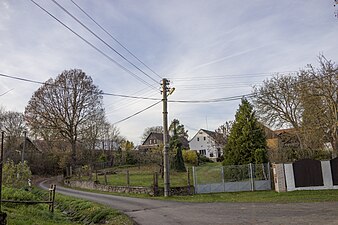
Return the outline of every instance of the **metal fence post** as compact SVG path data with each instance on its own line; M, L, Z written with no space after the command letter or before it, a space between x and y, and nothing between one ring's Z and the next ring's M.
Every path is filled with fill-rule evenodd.
M250 170L250 174L251 186L251 191L254 191L255 187L254 186L254 181L253 170L253 166L251 162L249 165Z
M221 169L222 182L223 186L223 190L225 193L225 185L224 172L224 166L222 166Z
M193 174L193 178L194 188L195 194L198 193L197 180L197 176L196 171L194 165L192 168Z
M268 174L268 178L270 186L270 190L272 188L271 181L271 173L270 168L270 164L268 161L267 166L268 172L267 170Z

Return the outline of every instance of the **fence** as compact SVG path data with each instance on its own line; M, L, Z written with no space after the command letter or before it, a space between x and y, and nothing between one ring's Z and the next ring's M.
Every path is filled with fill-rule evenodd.
M268 164L250 164L246 165L235 165L220 167L193 167L193 177L195 189L195 193L202 193L225 192L247 191L262 190L271 190L270 165Z
M12 200L8 200L2 199L2 202L8 203L21 204L29 205L42 204L48 204L49 206L49 211L53 213L54 212L55 198L55 194L56 184L55 186L54 184L50 186L49 191L49 200L47 201L28 201Z
M338 189L338 157L329 161L323 161L308 159L303 159L292 163L278 164L274 164L274 175L275 189L279 192L299 190L313 190Z

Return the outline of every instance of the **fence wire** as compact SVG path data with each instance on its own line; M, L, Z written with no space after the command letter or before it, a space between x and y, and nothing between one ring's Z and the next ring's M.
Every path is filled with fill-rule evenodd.
M222 192L229 191L266 190L271 189L270 172L269 164L248 164L246 165L233 165L218 167L194 167L193 170L194 185L198 193Z

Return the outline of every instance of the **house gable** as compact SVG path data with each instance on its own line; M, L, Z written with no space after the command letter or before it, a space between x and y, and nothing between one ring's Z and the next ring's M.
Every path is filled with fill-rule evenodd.
M189 146L191 150L196 150L201 154L213 160L215 160L222 155L221 147L216 141L216 132L211 131L203 129L200 129L189 142Z

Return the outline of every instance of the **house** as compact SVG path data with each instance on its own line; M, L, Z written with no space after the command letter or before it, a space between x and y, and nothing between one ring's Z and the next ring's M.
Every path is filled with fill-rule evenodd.
M160 147L162 144L163 146L163 134L161 133L151 132L141 145L140 145L138 149L143 151L147 151L152 149Z
M163 146L163 134L161 133L151 132L142 144L138 148L138 150L148 151L149 150L160 147L162 144ZM187 139L183 137L180 137L180 141L182 144L182 148L185 149L189 149L189 143ZM168 136L168 140L170 140L170 136Z
M283 129L277 130L270 132L266 132L267 144L268 148L272 150L274 150L286 148L299 148L300 144L296 134L296 130L292 128L288 128L290 129Z
M189 146L191 150L195 150L202 155L206 156L206 157L212 159L210 160L216 161L218 157L222 156L223 155L223 151L222 150L223 146L217 142L217 140L218 134L215 132L203 129L200 129L195 135L189 142Z

